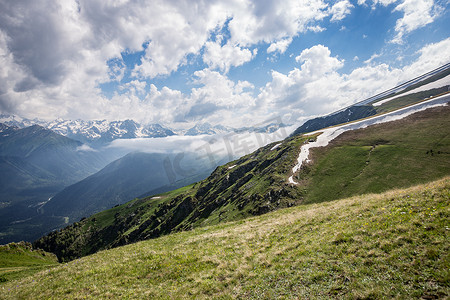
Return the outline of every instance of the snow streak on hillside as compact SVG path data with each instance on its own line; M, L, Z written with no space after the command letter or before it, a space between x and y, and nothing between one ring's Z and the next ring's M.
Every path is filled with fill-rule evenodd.
M447 94L442 96L404 108L381 115L377 115L373 117L352 123L345 124L340 126L332 127L309 133L306 135L312 135L321 132L321 133L314 142L310 142L301 146L301 150L297 160L297 164L293 167L292 171L293 175L289 177L288 182L295 185L298 184L293 178L295 174L301 167L304 162L308 163L310 160L308 159L309 155L309 149L316 147L322 147L328 145L328 143L346 131L358 129L367 127L371 125L383 123L402 119L414 113L425 110L432 107L447 105L447 103L450 99L450 95Z
M419 87L412 90L393 97L388 98L372 104L374 105L372 106L379 106L383 104L393 100L397 98L416 93L429 90L446 86L450 86L450 75L447 76L438 80Z

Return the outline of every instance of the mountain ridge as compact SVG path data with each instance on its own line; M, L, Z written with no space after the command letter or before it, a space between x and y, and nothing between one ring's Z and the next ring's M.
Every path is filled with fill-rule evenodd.
M234 128L221 125L212 125L209 123L197 123L194 126L184 130L173 130L168 127L156 123L152 124L143 125L133 120L112 121L102 120L85 121L83 120L68 120L58 119L51 121L46 121L35 119L31 120L13 115L8 115L4 114L0 116L0 122L8 126L13 126L21 129L36 125L39 125L56 133L89 145L95 147L101 147L117 139L154 138L160 138L178 135L183 136L214 135L218 134L250 132L267 133L272 133L278 129L288 125L278 122L273 122L269 124L261 124L251 127Z

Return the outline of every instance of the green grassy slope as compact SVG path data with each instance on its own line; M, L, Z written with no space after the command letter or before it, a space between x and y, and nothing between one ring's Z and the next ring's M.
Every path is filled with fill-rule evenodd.
M33 249L31 243L20 242L18 243L12 243L5 245L0 245L0 285L6 282L20 278L22 278L57 265L58 264L57 257L53 254L37 249Z
M307 195L305 202L314 202L327 201L364 193L379 193L393 188L409 186L437 179L450 174L450 106L432 108L412 115L402 120L370 126L363 129L345 132L330 143L327 147L313 148L311 152L313 163L299 173L298 177L306 181Z
M114 298L141 299L182 299L186 298L207 299L212 297L224 299L323 298L369 299L392 298L444 298L450 295L449 277L450 253L449 227L450 181L449 177L439 181L403 190L394 190L378 195L366 195L323 203L298 206L235 222L200 228L97 253L24 279L5 284L0 297L7 299L34 298L79 299L90 296L99 299Z
M134 201L90 217L60 231L54 232L35 242L35 246L57 254L60 259L66 261L101 250L184 230L236 220L303 203L328 201L360 194L385 191L392 188L405 187L434 180L450 174L450 107L440 107L416 114L401 120L349 132L336 138L328 147L312 149L313 164L305 166L297 175L298 186L289 185L287 180L296 161L301 144L314 137L296 136L286 140L275 148L275 142L238 160L219 167L205 180L177 191Z
M375 100L370 103L371 104L381 101L385 99L400 95L415 89L432 82L436 81L445 77L449 75L450 73L450 68L447 68L434 75L427 79L419 82L410 86L407 88L396 93L390 94L383 97ZM433 92L429 95L423 98L428 97L433 94L435 95L437 94ZM436 93L436 91L438 89L434 89ZM442 93L442 91L441 91L437 93ZM447 91L447 89L443 91ZM424 92L427 93L429 92ZM411 94L414 95L416 94Z
M376 113L384 113L388 112L393 111L402 107L410 105L424 100L428 98L440 95L448 92L448 86L443 86L445 87L437 88L433 89L403 96L397 98L387 102L375 107Z

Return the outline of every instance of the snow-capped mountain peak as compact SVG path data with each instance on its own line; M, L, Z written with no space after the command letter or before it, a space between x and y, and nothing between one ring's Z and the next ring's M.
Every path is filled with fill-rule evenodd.
M16 126L20 128L24 128L34 125L40 125L61 135L89 144L102 144L110 142L116 139L144 138L163 137L170 136L176 134L171 130L158 124L142 125L132 120L113 121L101 120L71 120L57 119L48 122L40 120L31 120L12 115L0 115L0 122L10 126Z

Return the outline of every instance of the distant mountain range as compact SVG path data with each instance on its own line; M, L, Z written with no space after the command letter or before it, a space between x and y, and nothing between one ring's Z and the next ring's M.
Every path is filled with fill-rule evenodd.
M94 149L81 142L62 135L38 125L21 128L0 123L0 244L23 239L33 240L47 232L78 220L83 217L125 202L143 194L169 191L206 178L212 171L215 166L203 163L195 153L130 153L124 156L121 151L105 147ZM144 133L151 137L149 127L144 128L132 121L108 123L109 128L97 142L111 140L118 136L125 138L133 138L132 133ZM76 128L77 122L69 123L59 122L60 129ZM154 126L153 136L159 130L164 134L160 127ZM20 126L30 125L28 120L22 120ZM91 122L92 128L103 124ZM64 131L68 135L82 132ZM56 123L49 126L57 127Z
M274 122L255 127L232 128L220 125L212 125L209 123L199 123L192 127L186 130L175 131L159 124L153 124L143 125L131 120L116 121L98 120L67 120L59 119L51 121L45 121L37 119L28 119L13 115L0 114L0 122L8 126L12 126L20 128L24 128L35 125L39 125L56 133L92 146L100 146L108 143L116 139L155 138L177 135L195 136L202 135L209 135L248 131L253 132L265 132L270 133L286 125Z
M96 120L92 121L76 120L65 120L59 119L48 122L36 119L31 120L12 115L0 115L0 122L10 126L15 126L20 128L24 128L36 124L51 130L61 135L92 145L104 144L117 139L148 138L163 137L175 135L173 131L158 124L142 125L132 120L116 121Z

